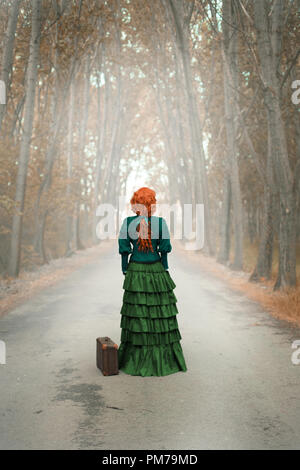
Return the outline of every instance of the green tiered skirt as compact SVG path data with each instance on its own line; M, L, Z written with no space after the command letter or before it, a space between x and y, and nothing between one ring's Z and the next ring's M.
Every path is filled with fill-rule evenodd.
M118 352L119 369L130 375L153 376L162 376L188 370L186 365L180 342L181 338L176 317L178 310L176 305L177 299L173 291L176 286L169 273L165 270L160 260L154 263L141 263L129 262L123 285L124 290L120 326L122 330Z

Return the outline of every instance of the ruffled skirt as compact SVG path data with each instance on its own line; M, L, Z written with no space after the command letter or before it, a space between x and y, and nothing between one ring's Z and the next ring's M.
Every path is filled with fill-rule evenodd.
M153 376L162 376L187 370L182 348L180 343L181 337L179 330L176 316L178 312L176 304L177 299L173 291L176 286L170 275L164 268L160 260L154 263L140 263L130 262L124 279L123 286L124 291L120 325L121 329L120 345L118 351L119 369L130 375Z

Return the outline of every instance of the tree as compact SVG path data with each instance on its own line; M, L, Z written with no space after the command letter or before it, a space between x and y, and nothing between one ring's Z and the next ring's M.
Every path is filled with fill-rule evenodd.
M279 237L279 267L277 279L274 288L275 290L296 285L296 212L294 192L294 179L289 159L286 136L281 107L281 90L279 76L284 19L283 14L283 2L279 0L274 0L271 11L269 3L264 0L254 0L254 18L260 64L264 101L268 123L268 129L270 149L275 177L275 183L279 190L280 214Z
M8 23L7 30L4 42L3 52L2 57L1 72L0 79L5 83L7 95L11 85L11 78L13 59L15 36L19 11L20 1L22 0L13 0L10 10L9 18ZM1 130L2 124L6 109L7 103L0 105L0 132Z
M15 202L17 212L14 213L13 218L9 264L8 269L9 276L17 276L19 272L20 264L21 242L25 193L26 189L27 173L28 162L30 150L30 143L32 135L36 86L39 57L39 51L41 31L41 0L32 0L32 25L26 84L26 91L23 132L20 149L16 187Z
M238 66L237 62L238 54L238 42L236 13L234 9L234 2L231 0L223 0L223 19L222 23L223 35L222 51L225 106L225 121L227 141L227 147L225 167L224 182L223 216L222 221L223 227L222 231L221 250L218 257L219 261L224 262L228 260L230 242L229 238L230 216L230 204L232 203L233 212L234 238L235 243L234 260L232 266L235 269L242 269L243 265L243 223L240 184L238 162L237 133L238 126L237 121L238 112L236 104L237 98L236 96L238 88Z

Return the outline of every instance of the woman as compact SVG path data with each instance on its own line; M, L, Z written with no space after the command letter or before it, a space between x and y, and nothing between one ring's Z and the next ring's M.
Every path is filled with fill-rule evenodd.
M164 218L152 216L155 210L156 200L154 190L144 187L134 193L131 202L132 210L138 215L124 219L119 236L119 252L122 256L122 270L125 276L123 285L124 291L120 326L122 330L120 344L118 351L119 369L130 375L153 376L162 376L187 370L180 342L181 337L178 327L176 316L178 312L176 304L177 300L173 291L176 286L168 271L167 253L172 250L168 228ZM132 255L128 263L128 254Z

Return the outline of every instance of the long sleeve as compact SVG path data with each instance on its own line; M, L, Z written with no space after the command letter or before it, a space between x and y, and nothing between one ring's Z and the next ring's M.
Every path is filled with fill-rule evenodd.
M132 249L130 241L128 234L127 225L127 217L123 222L120 231L118 240L119 248L119 255L120 253L122 257L121 260L122 267L122 271L124 274L127 270L128 266L128 256L131 252L132 254Z
M162 217L161 220L161 227L159 241L159 245L158 250L161 254L161 261L163 265L166 270L168 269L168 262L167 255L170 251L171 253L172 248L170 240L170 235L168 227L166 222Z
M166 270L170 269L168 268L168 264L167 253L162 253L161 256L161 261L165 270Z
M127 272L128 266L128 254L126 253L124 254L122 254L121 262L122 268L122 272L125 274Z

